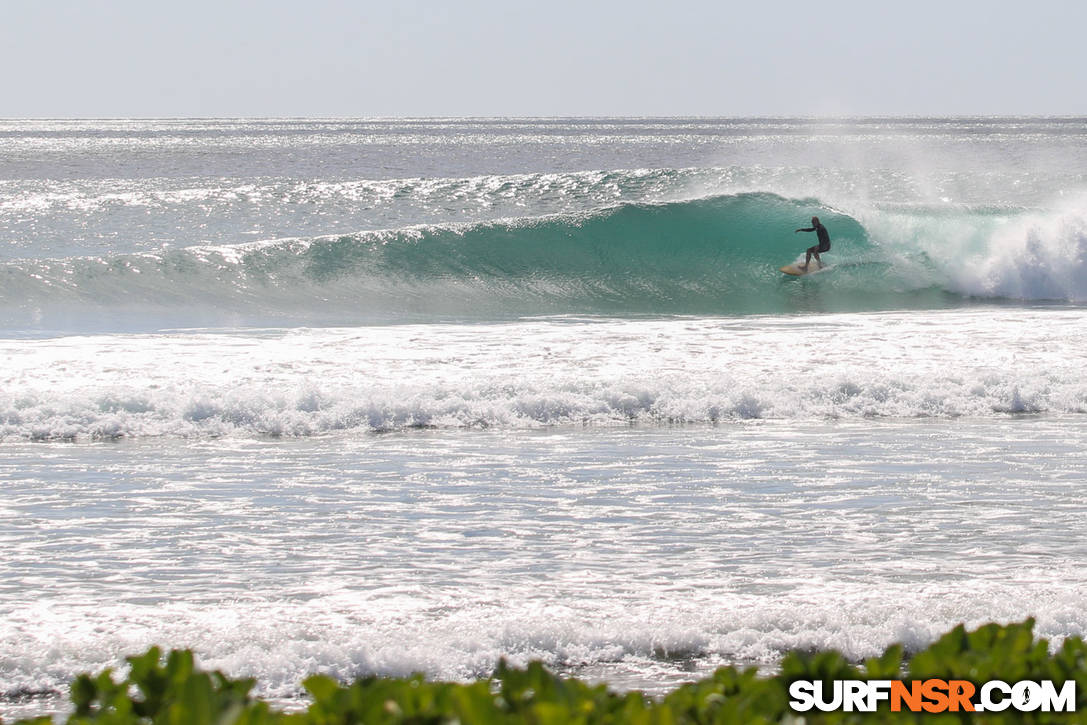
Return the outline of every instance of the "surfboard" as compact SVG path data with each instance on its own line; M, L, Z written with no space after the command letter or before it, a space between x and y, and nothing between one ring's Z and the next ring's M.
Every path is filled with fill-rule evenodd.
M795 276L802 276L821 271L826 268L826 265L818 266L813 260L806 270L798 263L789 264L780 268L780 271L788 275Z

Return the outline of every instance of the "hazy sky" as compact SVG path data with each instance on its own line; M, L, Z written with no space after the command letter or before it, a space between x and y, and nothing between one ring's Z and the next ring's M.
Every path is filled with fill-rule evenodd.
M624 115L772 115L1087 114L1087 4L1080 0L1003 3L948 0L799 2L704 0L550 0L546 2L457 0L1 0L0 59L4 64L0 117L209 116Z

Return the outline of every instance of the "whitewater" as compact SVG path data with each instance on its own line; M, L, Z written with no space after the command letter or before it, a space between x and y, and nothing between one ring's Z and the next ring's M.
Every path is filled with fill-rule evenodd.
M1074 118L692 119L540 119L0 121L0 487L0 718L63 711L66 685L77 673L113 665L152 644L194 648L202 665L258 678L258 691L291 708L305 675L408 674L464 679L486 675L499 660L542 660L557 671L655 693L729 662L772 667L791 648L833 647L861 659L896 641L917 649L954 624L1038 618L1038 634L1058 639L1087 630L1083 520L1087 422L1087 120ZM797 280L780 274L815 238L794 232L818 215L833 237L826 271Z

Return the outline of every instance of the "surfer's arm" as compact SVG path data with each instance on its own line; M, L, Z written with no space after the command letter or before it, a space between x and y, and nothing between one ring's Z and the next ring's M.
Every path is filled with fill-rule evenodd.
M814 226L811 228L802 228L798 229L793 233L800 232L810 232L815 230Z

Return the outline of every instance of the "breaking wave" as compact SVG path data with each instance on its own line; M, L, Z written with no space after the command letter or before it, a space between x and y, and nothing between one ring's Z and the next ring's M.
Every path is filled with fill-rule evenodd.
M92 328L275 324L354 324L451 319L495 320L538 315L773 314L803 311L859 311L957 305L978 299L1087 301L1087 201L1047 211L1014 207L880 205L846 212L814 198L799 200L760 191L662 203L624 203L584 212L459 224L438 224L328 236L93 257L11 261L0 267L0 325L9 329ZM797 258L815 239L792 231L817 214L834 236L829 270L804 280L783 279L777 268Z

